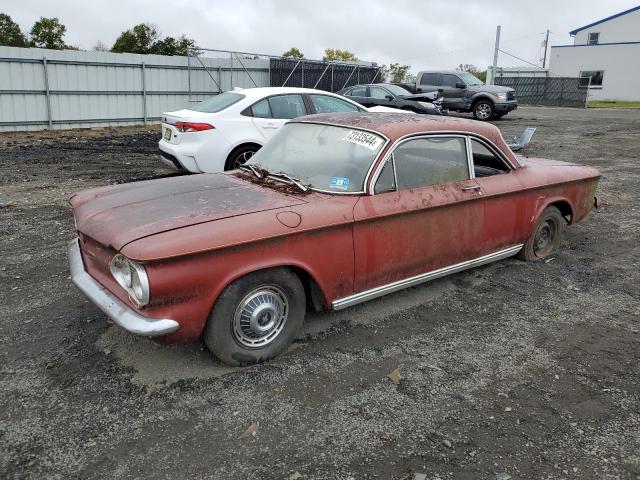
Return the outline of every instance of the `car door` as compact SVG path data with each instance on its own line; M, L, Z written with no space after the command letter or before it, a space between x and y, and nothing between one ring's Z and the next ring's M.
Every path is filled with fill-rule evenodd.
M476 181L481 188L484 205L483 234L483 244L487 253L497 251L523 242L522 237L535 213L535 207L538 194L535 190L522 190L522 182L518 180L518 172L513 170L503 156L490 142L476 138L469 138L469 144Z
M451 74L442 74L442 84L441 88L443 89L444 102L448 108L452 109L463 108L464 100L466 93L466 84L457 75ZM463 88L460 87L462 84Z
M307 94L310 104L310 113L322 113L345 112L354 112L365 111L364 109L353 103L332 95L314 94Z
M375 194L361 197L354 208L355 289L360 292L398 282L478 257L481 251L479 244L482 231L483 205L478 185L472 178L466 146L466 138L461 135L430 135L408 139L397 145L389 156L375 184Z
M356 86L345 92L344 96L364 106L370 106L370 99L367 95L367 86Z
M395 97L386 89L382 87L376 86L369 86L369 95L372 106L379 106L394 107L396 102L395 101Z
M256 103L250 108L253 124L261 136L267 141L274 136L277 131L290 119L308 114L301 94L285 94L283 95L274 95L266 98Z
M416 87L416 93L420 93L427 92L436 91L441 88L442 82L442 73L432 73L428 72L422 74L419 79L418 83Z

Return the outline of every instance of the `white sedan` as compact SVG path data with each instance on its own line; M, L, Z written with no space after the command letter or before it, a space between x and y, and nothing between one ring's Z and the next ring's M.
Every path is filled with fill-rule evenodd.
M341 96L325 91L288 87L265 87L229 91L214 96L187 109L164 113L162 117L162 137L159 143L161 159L166 163L180 170L186 170L192 173L215 172L234 169L241 165L259 149L291 118L316 113L395 110L383 107L366 108Z

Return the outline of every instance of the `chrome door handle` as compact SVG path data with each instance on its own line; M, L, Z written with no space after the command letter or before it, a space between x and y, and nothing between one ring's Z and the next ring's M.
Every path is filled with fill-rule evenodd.
M482 188L478 185L464 185L463 184L462 191L467 191L476 190L478 191Z

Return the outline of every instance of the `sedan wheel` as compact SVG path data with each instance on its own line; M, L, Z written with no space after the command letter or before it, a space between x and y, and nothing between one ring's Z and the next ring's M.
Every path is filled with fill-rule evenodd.
M233 170L237 169L244 164L258 151L259 147L248 145L243 147L239 147L230 154L225 164L225 170Z
M495 110L492 102L487 100L482 100L474 105L473 112L474 118L481 121L487 121L492 119L495 113Z
M286 349L299 332L304 318L306 306L304 289L300 280L294 273L287 269L273 269L250 274L235 281L224 290L216 302L210 315L205 332L204 339L208 347L221 361L233 366L247 366L271 359Z
M564 228L566 222L560 211L555 207L548 207L543 212L537 226L519 254L519 257L524 260L531 261L542 259L547 257L557 250L562 240L562 236Z

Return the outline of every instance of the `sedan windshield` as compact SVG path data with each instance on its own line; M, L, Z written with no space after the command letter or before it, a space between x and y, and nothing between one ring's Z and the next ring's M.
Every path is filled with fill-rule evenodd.
M392 93L397 96L403 96L412 95L411 92L404 88L400 86L391 84L384 84L385 89L386 88Z
M210 113L216 113L234 104L246 96L232 92L225 92L207 99L188 108L194 111Z
M380 135L360 130L319 124L291 123L286 125L245 164L249 167L265 170L272 174L285 174L302 183L318 190L339 193L363 191L364 180L371 165L386 142Z
M472 74L468 72L464 72L459 74L466 84L470 86L481 85L485 83L479 79Z

